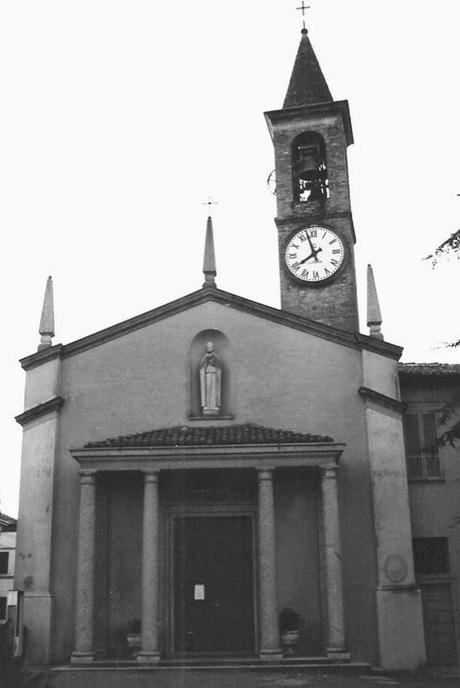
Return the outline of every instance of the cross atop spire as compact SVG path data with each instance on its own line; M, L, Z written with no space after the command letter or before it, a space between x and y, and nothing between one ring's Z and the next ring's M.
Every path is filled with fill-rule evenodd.
M215 281L216 271L216 265L214 245L212 219L209 215L207 219L206 234L204 255L203 270L205 280L202 286L205 287L216 287Z
M52 278L50 275L47 280L39 328L40 339L40 343L38 347L38 351L52 346L52 337L54 337L54 312L53 285Z
M307 31L305 23L305 14L306 10L311 8L311 6L307 6L304 4L304 0L302 0L301 6L296 8L296 10L298 10L302 11L302 17L303 27L303 31Z
M211 196L208 196L208 200L203 202L203 205L207 205L209 214L211 214L211 209L213 205L217 205L218 203L217 201L213 201Z

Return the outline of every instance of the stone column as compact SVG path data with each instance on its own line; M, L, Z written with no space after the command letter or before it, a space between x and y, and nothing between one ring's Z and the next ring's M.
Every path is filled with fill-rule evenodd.
M82 663L91 663L94 659L94 621L95 541L96 471L84 470L80 472L80 503L77 581L75 639L75 650L71 657L71 662L75 664Z
M137 658L137 662L148 663L156 663L160 660L159 641L159 621L158 617L159 597L158 583L159 575L159 479L158 472L145 472L144 481L143 532L142 559L142 646Z
M258 542L259 564L259 609L260 659L268 661L282 657L279 638L276 572L275 525L273 485L273 474L271 470L257 470L259 495L258 510Z
M343 595L342 566L337 485L337 465L322 467L322 496L325 560L327 606L328 624L327 651L328 656L336 656L345 652L345 629Z

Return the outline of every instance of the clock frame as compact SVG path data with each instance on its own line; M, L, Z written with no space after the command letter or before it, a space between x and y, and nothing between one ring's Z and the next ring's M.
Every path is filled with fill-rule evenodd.
M312 223L307 226L300 226L290 233L283 245L282 260L285 272L295 283L300 284L307 288L311 287L316 288L322 287L329 284L338 278L341 273L348 262L348 253L349 255L348 245L341 232L325 224ZM320 280L306 280L299 277L292 272L287 263L286 253L289 245L294 237L304 231L312 230L316 229L330 232L337 236L343 247L343 258L338 268L330 275Z

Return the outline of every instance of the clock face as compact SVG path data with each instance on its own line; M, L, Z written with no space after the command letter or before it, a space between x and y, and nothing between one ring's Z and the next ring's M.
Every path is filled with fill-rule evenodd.
M345 256L344 244L339 236L330 229L314 225L298 231L290 240L285 251L285 262L290 273L300 280L306 283L320 283L332 277L339 269L343 263Z

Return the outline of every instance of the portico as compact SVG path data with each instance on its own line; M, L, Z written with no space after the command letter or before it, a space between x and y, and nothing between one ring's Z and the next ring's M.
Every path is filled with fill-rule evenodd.
M127 475L142 483L141 594L142 646L136 662L154 664L164 657L178 657L181 653L206 652L206 636L199 637L195 645L177 632L178 619L189 613L186 632L191 637L205 616L205 599L209 586L204 584L206 551L200 544L200 533L206 538L211 531L205 524L219 524L214 537L227 540L223 550L233 547L234 575L245 576L245 593L235 597L229 608L234 610L235 623L248 628L246 653L266 661L280 659L282 655L278 626L279 612L289 587L279 570L279 521L283 519L277 509L276 496L280 483L295 482L310 486L306 503L315 495L319 513L316 536L322 551L318 559L317 586L320 591L323 653L330 657L342 657L345 652L345 630L337 475L339 458L345 446L326 438L276 431L250 426L229 426L225 429L206 426L201 429L201 442L196 443L197 429L192 433L183 427L181 438L153 433L111 440L70 452L80 466L80 519L79 523L75 647L71 660L75 664L93 663L96 656L95 625L95 568L98 484ZM196 528L195 560L198 552L201 564L190 577L179 580L178 561L190 561L186 543L194 537L192 525ZM225 588L231 596L231 585L221 586L210 613L214 621L225 604ZM243 528L246 566L239 570L236 562L239 545L237 530ZM295 550L304 547L287 520L283 530ZM189 583L193 588L191 607L181 600L179 589L186 597ZM222 653L235 651L235 644L222 639ZM182 559L174 558L179 542L184 542ZM298 609L305 614L307 628L312 611ZM219 652L219 644L215 642L211 652ZM236 601L243 599L239 616ZM184 479L187 487L178 489ZM222 578L224 574L218 571L215 576ZM310 583L302 580L303 588Z

